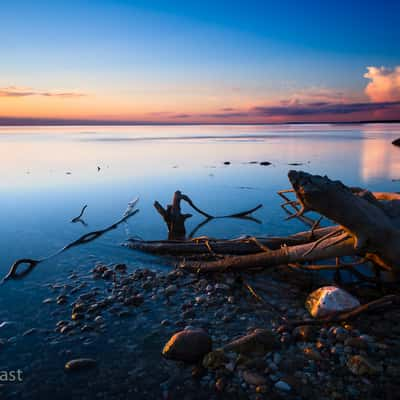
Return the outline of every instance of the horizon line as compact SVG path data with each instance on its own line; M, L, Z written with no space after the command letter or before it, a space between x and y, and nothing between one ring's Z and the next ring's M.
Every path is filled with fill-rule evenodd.
M165 121L161 122L145 121L122 121L100 120L76 120L50 119L20 118L22 119L4 118L0 118L0 127L13 127L36 126L210 126L214 125L221 126L227 125L229 126L262 125L307 125L330 124L338 125L359 124L399 123L400 123L400 119L365 120L345 121L296 121L274 122L177 122Z

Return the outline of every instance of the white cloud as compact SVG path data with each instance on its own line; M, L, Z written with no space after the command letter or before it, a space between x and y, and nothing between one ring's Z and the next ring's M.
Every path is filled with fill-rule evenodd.
M368 66L367 68L368 72L364 74L364 77L371 80L365 88L365 92L371 101L377 102L392 101L400 100L400 66L395 67L394 69L383 67Z

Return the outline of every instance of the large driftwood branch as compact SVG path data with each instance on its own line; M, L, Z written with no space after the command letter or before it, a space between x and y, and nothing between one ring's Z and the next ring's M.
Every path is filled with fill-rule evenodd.
M194 238L195 239L181 241L175 240L147 241L132 239L128 240L124 245L133 249L155 254L161 254L177 256L186 255L204 254L209 252L210 246L215 254L222 254L241 255L257 253L264 250L263 246L271 250L275 250L285 245L290 246L304 244L319 239L332 232L337 230L336 226L315 229L313 232L307 231L284 237L249 237L226 240L227 239L214 239L206 237Z
M364 191L355 194L350 188L337 181L333 181L328 178L299 171L289 171L289 179L304 210L313 210L344 227L354 238L354 247L357 253L364 255L383 268L397 272L400 268L400 231L399 226L388 212L386 207L370 192Z
M400 204L397 193L376 193L376 197L370 192L354 188L349 188L337 181L332 181L328 178L297 171L289 171L289 179L297 198L297 204L284 195L291 190L279 193L296 212L296 216L301 217L305 211L313 211L339 224L338 232L329 232L323 237L306 244L287 245L282 248L261 253L232 257L227 257L215 261L200 263L186 263L181 266L194 271L221 271L232 269L264 268L284 264L299 264L346 256L352 256L357 255L365 257L380 267L396 272L399 268L400 262L400 232L399 228ZM339 233L342 226L346 233Z
M202 263L196 262L186 263L182 263L180 267L196 272L219 272L229 270L242 270L252 268L266 268L284 264L300 262L308 262L344 256L357 255L353 238L346 233L343 233L336 237L329 237L317 246L315 246L315 242L292 246L284 246L278 250L265 251L261 253L238 256L226 257L220 260Z

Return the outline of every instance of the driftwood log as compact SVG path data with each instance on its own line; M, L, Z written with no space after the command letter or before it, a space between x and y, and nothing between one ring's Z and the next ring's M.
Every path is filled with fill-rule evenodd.
M298 199L302 207L300 214L309 210L313 210L344 227L354 240L354 250L359 254L364 256L383 268L397 273L400 268L400 201L396 199L386 204L380 202L371 192L365 191L354 194L352 190L338 181L333 181L328 178L297 171L289 171L289 178Z
M244 255L258 253L267 249L274 250L280 249L283 245L291 246L304 244L321 238L338 229L334 226L315 229L313 232L307 231L284 237L245 237L233 239L215 239L204 237L194 238L190 240L170 240L148 241L134 239L130 239L123 245L129 248L155 254L180 256L187 255L205 254L210 252L216 254Z
M338 181L333 181L328 178L299 171L289 171L289 180L292 185L297 201L284 200L296 210L292 217L303 217L306 212L311 211L315 212L340 225L318 239L312 236L308 242L301 244L285 244L279 249L264 248L262 252L254 254L231 256L208 262L187 262L181 263L181 267L194 271L210 272L212 271L239 270L258 267L265 268L285 264L305 264L348 256L359 256L373 262L376 267L391 271L396 277L400 269L400 206L399 193L372 193L364 190L348 187Z

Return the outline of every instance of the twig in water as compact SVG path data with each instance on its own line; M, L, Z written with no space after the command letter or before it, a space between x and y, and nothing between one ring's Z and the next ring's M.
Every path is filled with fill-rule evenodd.
M83 220L81 218L83 215L87 207L87 205L84 205L79 215L71 220L71 223L82 222L85 224Z

